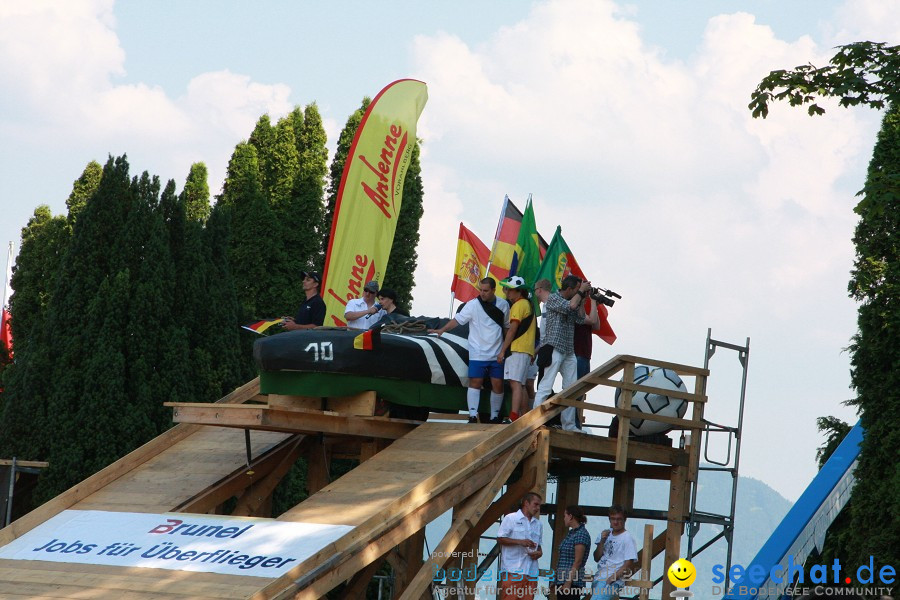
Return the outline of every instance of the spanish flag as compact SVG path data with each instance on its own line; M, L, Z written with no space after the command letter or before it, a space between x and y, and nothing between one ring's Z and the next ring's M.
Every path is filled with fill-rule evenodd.
M451 287L451 291L456 299L467 302L477 297L479 293L479 281L486 276L486 267L490 254L488 249L475 234L460 223L454 275Z
M284 323L280 317L275 319L264 319L247 325L243 325L242 328L261 335L268 329L273 326Z
M380 336L381 326L377 326L362 333L354 338L353 344L355 349L360 350L372 350L377 349L380 345Z

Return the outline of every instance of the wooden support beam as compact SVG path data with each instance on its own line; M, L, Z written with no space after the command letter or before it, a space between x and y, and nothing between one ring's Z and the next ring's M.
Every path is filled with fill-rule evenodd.
M178 423L190 423L202 425L211 425L293 433L320 433L393 439L401 437L416 427L419 422L379 417L366 417L342 415L335 413L310 410L275 408L256 405L231 405L227 406L191 403L164 403L174 409L174 421Z
M691 430L699 426L702 427L702 421L697 421L659 415L621 408L611 407L569 399L562 398L555 396L547 401L564 406L572 406L586 410L619 416L621 418L625 417L637 419L644 419L667 424L677 428ZM700 405L695 404L695 407Z
M684 505L684 493L686 486L688 468L683 467L675 467L672 471L672 477L670 481L670 490L668 506L669 517L667 523L664 568L665 573L680 556L680 542L684 527L685 515L683 511ZM674 588L667 578L663 579L662 597L667 599Z
M613 504L621 505L630 513L634 503L635 479L636 477L632 470L636 465L635 461L630 459L627 463L625 472L615 471L613 493Z
M619 381L601 377L592 377L589 375L585 377L585 382L616 388L623 391L640 392L644 392L663 395L673 398L682 399L690 402L705 403L709 400L705 395L691 392L662 388L624 381Z
M544 429L538 431L534 443L534 453L527 457L523 462L523 469L535 469L535 480L534 487L530 490L540 495L543 501L547 499L546 495L547 479L550 445L549 441L550 437L549 430Z
M620 355L616 357L623 362L630 362L634 364L638 364L668 369L674 371L679 375L692 376L709 376L709 370L704 368L696 367L654 359L629 355Z
M551 448L555 456L580 456L585 458L610 459L616 457L616 438L611 438L566 431L551 429L550 434ZM680 449L633 441L629 445L629 457L638 460L666 465L680 465L687 466L689 456L687 452Z
M616 473L613 463L592 461L579 461L577 456L573 459L569 454L564 454L558 457L562 460L551 462L549 474L561 478L574 476L583 477L614 477ZM629 464L627 472L636 479L648 479L669 481L671 476L671 467L662 465Z
M619 418L619 424L616 454L615 467L617 471L624 471L627 465L628 453L628 447L630 431L630 417L628 413L631 413L633 392L627 389L621 394L622 409L623 413ZM634 363L626 363L624 370L624 380L628 382L633 382L634 378Z
M256 480L238 499L237 504L230 514L234 516L244 516L271 517L272 494L278 484L290 470L301 454L304 448L303 442L309 439L299 435L294 437L294 443L289 446L289 451L283 453L276 465L266 474L254 469Z
M704 404L696 402L693 406L692 420L695 424L691 431L691 439L689 451L690 456L689 465L688 480L696 484L698 476L699 467L700 449L702 445L702 440ZM695 381L695 393L700 394L705 394L707 377L697 377Z
M172 509L173 512L206 513L230 498L239 495L255 482L259 482L285 462L289 461L288 468L302 451L305 438L301 434L286 439L251 462L250 468L254 473L253 477L248 476L248 470L245 466L236 470L229 476L197 494L193 497Z
M370 582L379 569L384 564L384 560L375 560L350 578L345 586L338 596L338 600L356 600L366 597L366 591Z
M306 455L308 471L307 474L307 491L310 496L316 493L325 487L330 483L330 470L331 460L329 448L323 444L321 439L316 436L311 436Z
M665 550L667 532L665 529L653 539L650 545L645 544L643 548L638 553L637 563L642 564L645 556L645 551L648 547L650 549L649 558L651 560Z
M375 391L365 391L351 396L319 397L269 394L268 403L270 408L328 411L346 415L373 416L375 411L376 395Z
M394 586L393 590L395 594L407 588L416 574L420 569L423 563L423 554L425 538L425 527L421 529L402 542L387 557L394 570ZM431 597L424 594L427 599Z
M361 442L359 456L360 463L364 462L372 457L379 452L384 449L390 444L389 440L373 438L373 439Z
M524 458L532 443L532 440L523 440L510 450L504 461L488 485L483 488L459 513L429 559L425 561L423 565L407 588L400 595L399 600L418 600L433 578L434 570L443 568L452 552L456 550L468 530L477 523L492 500L504 484L520 461Z
M638 562L640 566L641 580L652 585L652 579L650 570L651 566L651 552L644 552L645 549L649 550L653 542L653 526L650 524L645 524L644 529L644 539L642 548ZM649 588L642 587L640 593L640 600L648 600L649 596Z

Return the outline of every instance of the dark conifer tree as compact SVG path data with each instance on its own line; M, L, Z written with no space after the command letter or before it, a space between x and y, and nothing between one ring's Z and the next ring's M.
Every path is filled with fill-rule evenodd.
M197 221L204 224L210 213L210 195L208 183L208 173L206 165L201 162L192 164L181 195L181 199L188 220Z
M236 147L229 164L221 202L228 209L231 228L229 251L229 260L243 319L272 316L264 313L268 308L260 303L259 299L269 278L270 262L275 249L272 234L274 215L264 195L260 179L259 159L254 144L241 142Z
M856 258L849 289L851 296L860 302L858 313L858 331L851 345L851 379L857 395L852 403L858 406L865 433L855 474L856 484L852 494L850 558L856 564L868 564L870 556L874 556L876 572L884 565L897 565L900 561L900 519L888 517L900 513L900 464L897 459L900 442L900 290L900 152L900 105L894 103L885 115L869 167L862 200L855 209L860 218L855 233Z
M300 155L300 170L297 181L296 192L299 208L299 222L304 224L304 233L301 240L300 254L305 257L308 264L320 272L324 264L320 241L323 235L327 236L328 232L323 231L324 213L324 188L328 167L327 163L328 153L326 146L327 138L316 103L311 103L304 109L302 120L294 116L295 132L298 132L298 147ZM292 114L299 113L299 107ZM302 126L297 128L298 121Z
M73 184L73 190L67 200L68 218L70 225L74 225L75 221L88 200L97 189L102 175L103 169L99 163L95 161L90 161L82 174Z

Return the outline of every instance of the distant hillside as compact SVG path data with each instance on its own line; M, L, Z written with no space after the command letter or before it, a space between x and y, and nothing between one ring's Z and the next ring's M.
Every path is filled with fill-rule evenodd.
M748 564L791 506L791 503L762 481L740 476L736 508L735 531L732 563ZM698 510L706 512L727 513L730 506L731 476L721 472L702 472L698 492ZM726 546L723 538L692 560L698 572L697 582L691 588L698 600L711 600L722 597L711 593L711 576L713 564L726 564ZM640 508L664 510L668 497L668 483L660 481L639 481L635 488L635 505ZM582 481L581 503L585 505L609 505L612 494L612 479ZM451 514L447 513L427 527L427 543L432 550L449 526ZM645 520L629 519L627 526L641 547ZM721 530L703 525L694 543L695 550ZM590 517L587 526L593 538L608 525L608 520L600 517ZM658 557L650 569L655 579L662 575L662 557ZM550 552L546 550L540 565L542 569L550 569ZM544 516L545 550L551 544L551 535ZM665 523L652 521L655 536L663 530ZM483 539L480 552L487 552L494 542ZM548 493L550 502L555 502L555 484L551 484ZM682 556L687 548L687 536L682 538ZM657 587L651 597L660 598L660 592ZM493 536L496 526L485 534ZM588 566L595 566L592 560Z

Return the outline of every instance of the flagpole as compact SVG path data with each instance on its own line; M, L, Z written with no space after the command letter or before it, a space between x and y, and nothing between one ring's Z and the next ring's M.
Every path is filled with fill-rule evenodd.
M448 318L452 319L453 317L453 306L455 299L455 294L452 290L451 292L450 309L449 313Z
M3 300L1 305L0 303L0 309L5 309L9 298L9 292L11 289L11 284L12 264L14 249L14 241L9 241L6 273L6 277L3 289Z

